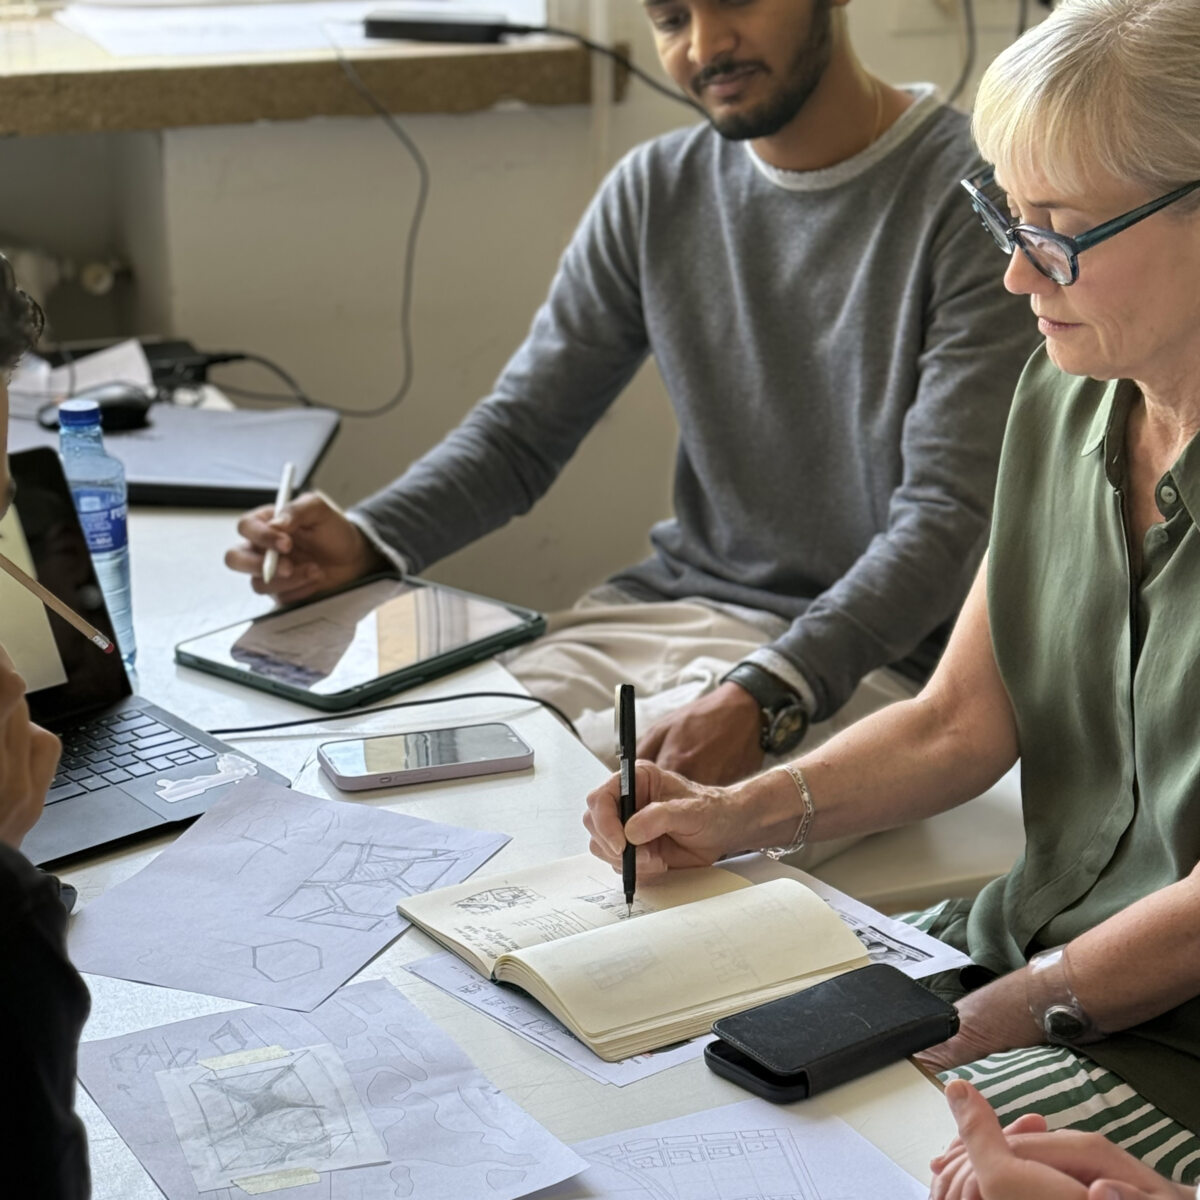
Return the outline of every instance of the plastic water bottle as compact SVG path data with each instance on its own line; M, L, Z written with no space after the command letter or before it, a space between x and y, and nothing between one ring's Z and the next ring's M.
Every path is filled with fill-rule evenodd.
M124 468L120 461L105 452L102 437L98 404L89 400L68 400L59 406L60 450L67 478L114 629L119 650L127 668L132 669L136 656L136 647L132 616L127 521L127 488Z

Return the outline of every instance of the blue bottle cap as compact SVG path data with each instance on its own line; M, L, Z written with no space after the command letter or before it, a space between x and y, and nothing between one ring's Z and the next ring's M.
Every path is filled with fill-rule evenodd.
M57 411L60 426L64 428L75 428L95 426L99 426L101 421L99 406L94 400L82 399L71 399L60 404Z

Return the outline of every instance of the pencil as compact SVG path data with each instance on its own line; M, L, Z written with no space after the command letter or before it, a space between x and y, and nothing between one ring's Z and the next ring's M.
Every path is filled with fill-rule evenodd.
M274 505L274 517L278 519L291 499L294 484L295 468L293 462L286 462L284 465ZM278 551L272 547L266 551L263 562L262 577L264 583L269 584L273 579L278 563Z
M0 553L0 568L29 591L46 606L70 624L106 653L112 653L115 647L112 641L41 584Z

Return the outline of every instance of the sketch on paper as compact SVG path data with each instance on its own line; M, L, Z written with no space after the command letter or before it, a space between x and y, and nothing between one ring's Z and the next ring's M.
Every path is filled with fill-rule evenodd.
M603 1195L626 1200L823 1200L789 1131L780 1127L751 1130L734 1129L717 1132L629 1138L588 1155Z
M503 886L483 890L464 897L455 902L455 907L465 912L477 915L498 912L534 904L545 898L530 888L519 886Z
M463 881L508 841L507 835L463 829L357 804L315 798L256 779L243 779L147 867L85 907L72 923L69 948L74 962L85 971L247 1001L308 1010L323 1001L409 925L394 907L398 900L432 888Z
M845 1200L849 1197L886 1197L890 1200L921 1200L929 1191L840 1119L807 1109L780 1108L757 1098L588 1140L573 1147L588 1160L588 1168L576 1177L539 1195L539 1200L783 1200Z
M654 968L658 963L657 955L648 947L637 945L622 950L619 954L611 954L604 958L591 960L584 969L593 987L600 991L618 987Z
M323 1200L513 1200L568 1178L587 1165L490 1084L454 1043L388 983L375 981L347 986L309 1014L261 1006L213 1014L110 1039L82 1043L78 1059L81 1082L169 1200L245 1200L245 1193L229 1182L267 1171L310 1167L321 1174L320 1184L291 1194Z
M603 892L597 892L580 896L578 899L616 916L618 920L624 920L643 914L649 910L635 897L632 913L628 908L623 891L614 888Z
M524 992L484 979L454 954L443 952L407 965L407 970L478 1010L492 1019L596 1080L620 1087L700 1056L711 1035L616 1062L602 1060L544 1008Z
M873 924L842 914L842 919L852 930L864 946L872 963L884 963L899 967L924 963L931 958L932 954Z
M307 924L319 924L368 931L394 919L397 898L434 888L468 853L447 848L380 845L368 842L342 842L324 863L268 914Z
M387 1161L385 1150L358 1097L347 1072L332 1046L326 1044L297 1049L277 1059L221 1069L196 1065L158 1072L156 1077L197 1189L205 1191L228 1186L235 1179L298 1166L325 1171Z
M898 919L886 915L804 872L797 872L799 878L831 906L862 942L872 962L884 962L896 967L912 978L919 979L939 972L959 969L971 964L971 959L952 946Z

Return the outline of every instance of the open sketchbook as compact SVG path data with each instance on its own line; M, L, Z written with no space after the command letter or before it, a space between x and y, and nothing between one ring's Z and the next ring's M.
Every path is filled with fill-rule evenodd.
M618 876L591 855L582 855L407 898L398 905L400 912L487 977L520 987L556 1016L602 1059L615 1061L706 1032L714 1019L786 994L869 962L862 945L832 909L795 879L777 879L755 885L718 867L671 872L663 881L638 888L632 920L628 919Z

